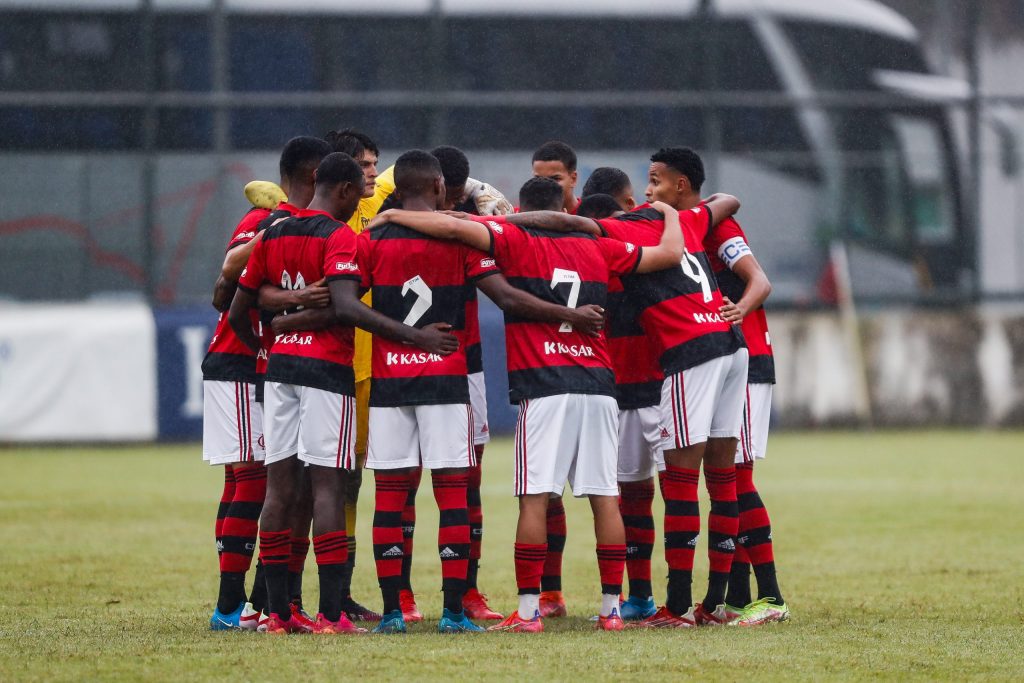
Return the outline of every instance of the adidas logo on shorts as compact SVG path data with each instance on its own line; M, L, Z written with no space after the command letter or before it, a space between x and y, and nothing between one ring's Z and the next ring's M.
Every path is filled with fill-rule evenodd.
M400 557L404 556L403 549L396 545L385 551L382 555L382 557Z
M670 436L668 431L665 427L661 428L660 437L663 438L667 438Z
M439 557L442 559L455 559L459 557L459 554L451 549L450 547L446 546L439 553Z

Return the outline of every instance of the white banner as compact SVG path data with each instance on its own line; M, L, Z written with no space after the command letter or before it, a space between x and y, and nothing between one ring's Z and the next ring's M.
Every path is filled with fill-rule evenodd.
M113 441L153 440L157 435L157 402L155 326L149 306L135 302L85 304L0 304L0 442Z

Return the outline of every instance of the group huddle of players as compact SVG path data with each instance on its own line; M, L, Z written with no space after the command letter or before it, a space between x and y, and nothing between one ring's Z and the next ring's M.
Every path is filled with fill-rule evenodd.
M446 633L484 631L475 621L498 621L489 631L542 632L544 619L568 614L560 583L566 528L562 495L565 484L592 504L602 598L595 625L602 630L765 624L790 616L776 581L770 522L752 479L754 461L765 456L774 369L763 304L771 287L734 219L740 202L725 193L702 198L703 164L690 148L664 148L651 157L645 205L636 207L628 174L610 166L594 170L577 199L577 155L563 142L548 142L536 151L516 209L493 187L470 177L467 156L454 147L409 151L378 175L378 148L368 136L351 129L289 140L280 157L280 185L253 181L245 189L253 205L232 234L213 300L221 315L204 364L204 460L225 467L225 482L215 526L222 581L210 628L285 633L363 633L354 622L376 622L374 633L405 633L408 623L422 620L410 581L416 494L427 467L440 515L438 539L444 606L437 630ZM491 609L477 585L482 536L481 459L489 437L476 298L478 287L504 312L510 402L518 406L512 484L520 508L513 555L520 605L508 618ZM355 513L363 466L374 471L373 553L384 606L379 615L356 602L350 592L356 549ZM690 591L699 530L698 484L702 467L711 502L708 523L709 580L706 596L695 604ZM665 503L664 537L668 579L666 603L656 607L651 578L655 476ZM320 603L315 619L302 608L302 574L311 539L319 573ZM244 587L258 538L259 552L252 592ZM757 599L751 598L750 569L756 577ZM628 569L629 597L622 595L623 576Z

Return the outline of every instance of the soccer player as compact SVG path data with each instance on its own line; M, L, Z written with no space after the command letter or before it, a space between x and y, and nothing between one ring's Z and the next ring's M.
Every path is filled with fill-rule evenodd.
M591 337L566 324L559 325L518 316L506 310L506 336L511 401L519 404L514 485L520 509L515 548L516 573L520 596L520 608L493 630L539 633L544 628L539 609L540 583L546 554L547 508L552 494L561 495L567 478L576 496L589 498L594 514L602 597L598 629L622 630L623 623L617 612L625 559L624 533L617 503L618 490L615 478L617 411L614 400L614 379L602 337ZM388 218L436 237L456 239L492 254L505 275L520 288L544 300L573 307L604 304L609 276L634 272L647 272L677 264L682 253L682 238L673 209L658 204L669 213L662 241L650 249L639 249L627 243L580 234L544 233L494 221L485 223L444 216L397 212ZM558 210L563 190L551 179L533 178L520 191L521 208Z
M627 295L619 278L614 278L609 285L607 341L609 354L616 378L616 399L619 407L618 426L618 459L619 505L625 529L627 553L626 566L629 583L629 598L620 604L620 614L625 621L643 620L657 613L650 576L655 534L653 514L654 482L661 443L659 407L663 377L658 361L658 350L651 337L644 333L639 317L640 307L634 297ZM628 188L627 196L631 199L632 191L628 176L618 169L604 167L593 174L587 185L592 189L595 178L601 181L600 188L620 192L619 200L608 194L587 194L586 188L578 212L579 216L597 219L619 216L636 204L620 196L623 188Z
M574 214L579 203L579 199L575 195L574 191L578 180L577 161L577 156L573 149L565 143L560 141L549 141L537 149L532 156L532 168L534 177L550 178L559 184L562 189L562 199L561 208L568 213Z
M320 575L320 610L312 631L324 633L356 633L364 630L354 627L342 611L341 571L348 557L343 505L345 471L354 465L354 382L351 364L353 324L414 344L432 353L445 354L457 349L458 339L434 327L415 330L396 324L359 303L355 235L338 220L350 218L364 190L363 172L350 156L330 153L317 167L314 197L308 208L268 228L257 244L242 275L227 318L239 339L255 352L261 347L248 314L263 283L280 283L282 289L302 289L308 281L328 279L332 304L339 323L329 328L277 336L271 351L266 372L265 403L268 481L266 501L260 519L260 555L266 575L269 607L265 630L272 633L302 632L310 629L292 615L288 597L288 562L291 550L290 508L295 504L297 476L303 462L309 464L313 498L313 544Z
M592 195L602 194L611 196L620 206L623 211L630 211L636 208L636 202L634 197L632 184L627 174L620 169L613 167L599 167L593 171L584 186L582 193L583 200Z
M659 405L664 467L660 480L665 505L665 543L669 574L667 605L641 623L651 628L683 628L703 624L725 623L724 601L738 529L734 457L739 435L747 368L747 351L740 334L718 311L724 305L702 244L709 229L739 209L736 198L720 194L703 204L699 194L705 173L699 156L687 148L665 148L652 155L646 196L651 201L661 201L679 210L687 249L679 267L648 275L623 277L624 290L640 303L642 328L657 344L664 381ZM691 603L693 557L700 526L697 490L702 462L711 500L708 550L710 565L708 592L699 605ZM646 208L596 222L611 237L649 245L665 225L656 212ZM508 220L536 227L574 227L591 230L588 219L553 212L540 215L511 216Z
M735 614L732 624L751 626L788 619L789 611L779 588L775 569L770 519L753 481L754 462L765 457L769 427L772 390L775 383L774 360L763 303L771 292L770 282L754 255L740 225L731 217L718 224L703 241L723 296L722 318L741 327L750 353L743 418L739 446L735 455L739 518L738 541L730 575L725 611ZM752 563L758 590L758 599L752 602L750 591L750 571Z
M255 243L254 239L275 212L254 208L247 213L234 231L215 290L215 304L222 312L202 367L204 379L204 413L203 458L212 464L225 465L225 483L217 516L216 535L221 572L220 593L210 624L213 630L240 628L252 630L256 628L259 613L265 606L265 584L259 565L249 605L245 601L244 581L256 546L257 524L266 489L266 473L262 463L264 459L263 413L261 404L262 383L258 367L265 359L265 353L255 354L239 340L229 325L225 312L236 287L238 277ZM316 138L300 137L289 141L282 151L279 164L281 184L300 202L312 197L313 171L330 150L324 142ZM309 305L313 302L295 297L290 305ZM259 326L259 317L252 317L252 324Z

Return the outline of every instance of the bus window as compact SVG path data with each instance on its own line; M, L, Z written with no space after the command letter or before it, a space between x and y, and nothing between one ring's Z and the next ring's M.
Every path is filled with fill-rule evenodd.
M314 125L315 117L309 110L298 108L255 108L251 109L236 109L231 112L230 129L230 145L237 149L279 149L291 138L302 135L320 135L324 131L317 131Z
M79 150L110 150L131 149L141 145L141 133L142 111L135 109L23 107L0 108L0 147L8 150L39 149L68 151Z
M322 88L328 90L418 90L430 88L430 51L434 49L430 42L430 32L419 19L404 19L395 17L386 20L358 21L333 19L322 23L316 33L317 56L323 69Z
M945 156L941 151L944 147L938 124L932 119L898 114L891 116L891 124L902 152L909 186L907 195L917 231L917 241L924 243L947 243L954 238L953 209L949 189L953 185L950 179Z
M296 91L315 90L317 81L320 61L315 53L315 46L312 39L312 21L298 19L247 17L235 17L230 26L230 81L232 89L238 91Z
M158 89L169 91L209 91L212 85L210 36L206 15L185 16L174 14L172 15L161 15L156 23L158 60L157 70L158 76Z

